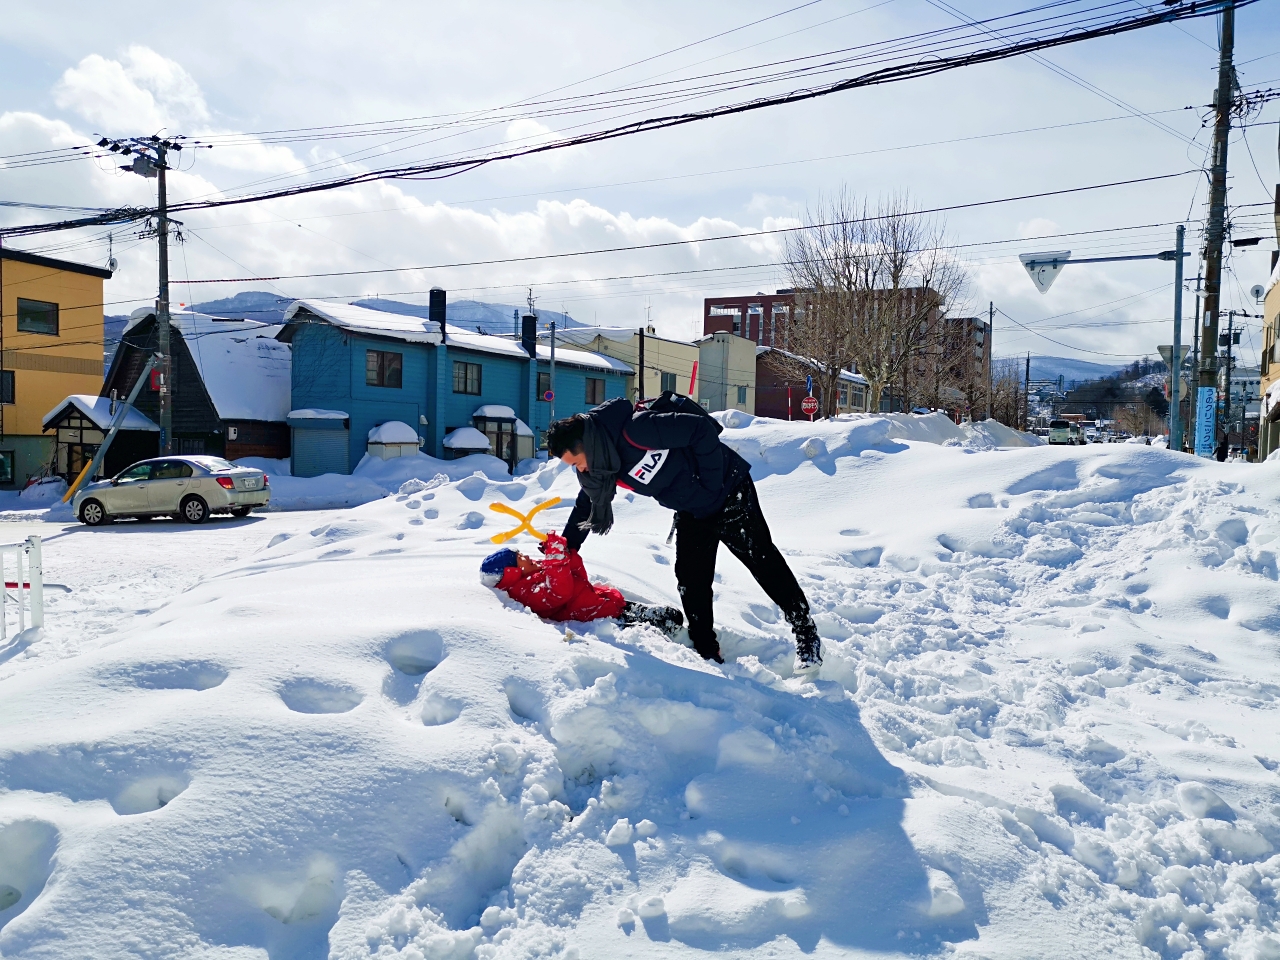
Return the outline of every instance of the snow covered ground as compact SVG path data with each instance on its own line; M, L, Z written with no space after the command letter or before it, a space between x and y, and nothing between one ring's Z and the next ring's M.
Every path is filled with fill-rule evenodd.
M100 530L46 523L45 577L70 589L48 592L46 632L0 645L0 954L6 957L421 958L693 956L1280 957L1280 753L1277 567L1279 464L1216 464L1141 445L994 448L995 437L906 436L910 419L860 418L807 426L728 415L724 437L752 462L766 516L813 603L827 660L817 680L793 678L787 626L735 559L721 553L715 609L727 662L721 669L644 627L545 624L479 584L475 568L510 521L487 506L564 499L540 516L562 524L577 483L558 462L515 480L496 473L406 482L400 492L350 509L216 519L206 526L125 522ZM640 600L675 602L668 511L621 494L614 533L584 545L587 568Z

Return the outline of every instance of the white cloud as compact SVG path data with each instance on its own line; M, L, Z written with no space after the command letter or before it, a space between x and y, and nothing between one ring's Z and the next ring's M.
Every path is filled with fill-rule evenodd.
M206 123L210 117L207 106L196 82L179 64L144 46L134 45L118 61L91 53L65 72L54 89L54 100L60 108L74 112L96 126L98 132L119 135L132 133L149 134L164 130L175 133L179 127Z

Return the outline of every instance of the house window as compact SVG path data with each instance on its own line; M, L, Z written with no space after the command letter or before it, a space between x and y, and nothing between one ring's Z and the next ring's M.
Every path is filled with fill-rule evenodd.
M11 370L0 371L0 403L12 405L16 403L16 395L15 372Z
M461 361L453 361L453 392L458 394L479 395L482 391L481 364L470 363Z
M537 375L537 399L540 401L546 401L546 394L551 391L550 372L539 372Z
M747 391L749 389L745 386L737 386L737 403L744 406L747 402Z
M665 392L669 391L673 392L677 392L677 377L675 373L661 372L661 391Z
M605 380L598 378L586 378L586 403L593 406L603 403L605 399Z
M10 484L14 483L14 451L0 451L0 484Z
M840 385L838 388L838 406L843 407L849 407L849 389L847 385Z
M370 386L393 388L402 388L402 379L403 355L398 352L368 350L366 354L366 384Z
M17 298L17 331L57 336L59 332L58 304L54 303Z

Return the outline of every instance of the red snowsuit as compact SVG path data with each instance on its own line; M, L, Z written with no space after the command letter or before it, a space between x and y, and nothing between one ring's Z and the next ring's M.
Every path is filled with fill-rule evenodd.
M590 583L579 553L568 551L564 537L549 533L546 543L546 559L539 563L538 570L523 575L518 567L508 567L496 587L543 618L555 621L586 621L620 616L626 603L621 593L611 585Z

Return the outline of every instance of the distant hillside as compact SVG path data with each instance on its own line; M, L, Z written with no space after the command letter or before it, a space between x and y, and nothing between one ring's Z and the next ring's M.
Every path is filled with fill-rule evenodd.
M1031 380L1056 380L1060 375L1066 384L1100 379L1124 369L1125 364L1105 364L1075 359L1032 355L1031 360Z

